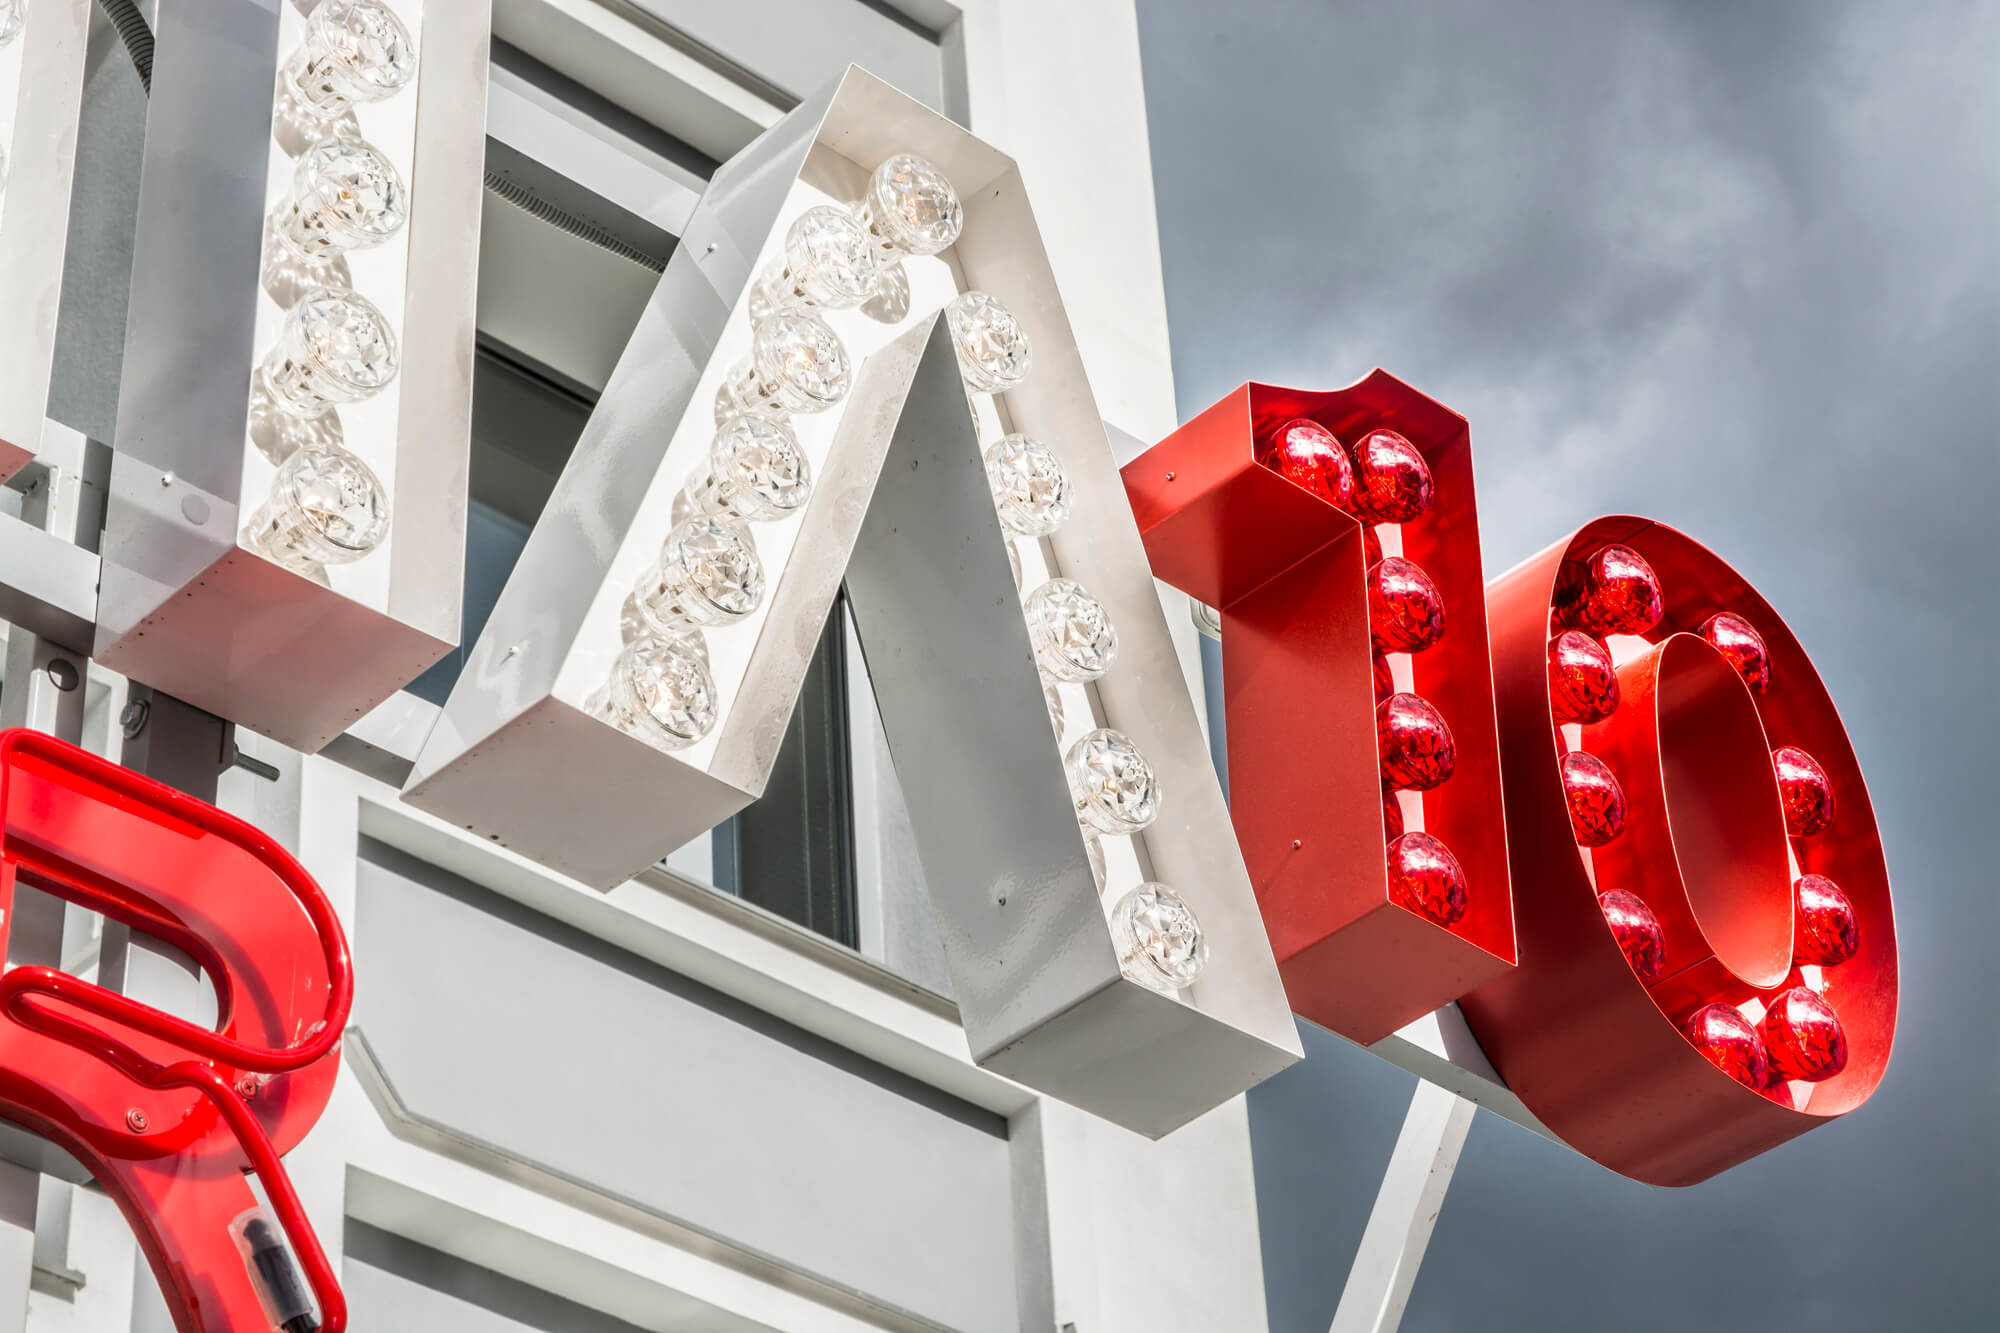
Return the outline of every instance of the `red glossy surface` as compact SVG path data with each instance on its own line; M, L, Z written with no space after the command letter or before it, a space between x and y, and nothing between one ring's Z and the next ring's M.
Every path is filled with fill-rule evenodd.
M1798 963L1826 967L1845 963L1857 953L1860 942L1857 915L1851 902L1834 881L1822 875L1806 873L1795 884L1796 908L1794 958Z
M1612 544L1591 556L1580 584L1564 606L1565 618L1570 625L1592 634L1644 634L1658 625L1665 611L1661 582L1651 565L1639 553L1624 545Z
M1445 612L1443 596L1428 574L1414 562L1401 557L1386 557L1367 571L1370 627L1374 645L1381 652L1423 652L1437 643L1445 633Z
M188 951L216 990L216 1028L205 1029L49 967L17 966L0 981L0 1115L61 1146L86 1166L131 1224L182 1333L266 1329L262 1301L229 1227L257 1204L244 1172L255 1171L312 1289L326 1333L346 1328L345 1300L279 1159L308 1133L324 1108L337 1074L337 1047L352 1004L352 971L339 921L317 886L282 848L255 828L164 786L37 732L0 732L0 894L9 900L17 879Z
M1774 1078L1820 1083L1839 1074L1845 1068L1848 1058L1847 1038L1837 1014L1830 1004L1807 986L1793 986L1772 999L1759 1027Z
M1408 692L1394 694L1379 706L1377 714L1377 739L1383 782L1393 789L1423 791L1437 787L1451 778L1456 768L1456 746L1450 729L1438 709L1420 696Z
M1579 750L1566 753L1561 760L1561 776L1576 841L1582 846L1596 848L1606 846L1622 832L1625 819L1625 801L1622 789L1610 767L1594 755Z
M1694 1184L1863 1104L1884 1076L1896 1024L1898 969L1888 878L1865 781L1836 711L1809 659L1780 617L1735 570L1681 533L1638 517L1601 518L1492 583L1487 600L1506 783L1507 832L1522 966L1464 995L1459 1003L1476 1038L1507 1084L1552 1133L1608 1168L1655 1185ZM1625 833L1585 861L1575 843L1559 766L1565 746L1552 705L1548 652L1554 609L1572 599L1591 557L1608 545L1628 546L1654 569L1670 594L1650 644L1619 670L1622 701L1614 716L1583 728L1582 745L1612 766L1627 796ZM1680 1034L1682 1019L1709 1003L1767 1002L1798 979L1791 962L1795 917L1791 879L1813 873L1838 881L1858 924L1854 957L1823 972L1820 986L1845 1026L1850 1055L1844 1071L1822 1082L1754 1091L1718 1070ZM1816 838L1789 840L1771 750L1789 744L1815 756L1840 796L1840 818ZM1663 971L1649 986L1634 971L1598 897L1599 889L1634 893L1657 918L1663 937ZM1760 696L1698 630L1722 609L1755 624L1769 654L1773 685Z
M1650 985L1662 975L1665 963L1665 934L1657 916L1639 895L1623 890L1611 890L1600 895L1600 908L1626 961L1642 982Z
M1768 690L1771 678L1769 651L1762 637L1748 620L1734 613L1719 612L1703 624L1699 633L1734 666L1754 693L1762 694Z
M1408 523L1427 513L1435 503L1436 489L1434 477L1421 451L1405 435L1390 429L1373 429L1364 434L1353 446L1354 484L1353 511L1368 523Z
M1405 832L1390 843L1386 851L1391 899L1441 925L1450 925L1462 919L1468 907L1466 873L1448 847L1439 839L1423 832Z
M1384 793L1383 806L1386 841L1393 841L1405 832L1405 821L1400 802L1394 793Z
M1610 653L1601 641L1578 630L1564 630L1549 641L1549 691L1553 715L1559 723L1585 723L1601 721L1616 711L1620 700L1618 682Z
M1824 831L1832 822L1835 811L1833 784L1825 769L1807 752L1797 747L1783 746L1774 751L1772 757L1782 798L1787 831L1794 837L1808 837Z
M1377 1040L1512 967L1516 957L1496 731L1470 429L1463 418L1383 371L1346 388L1318 393L1250 383L1227 396L1121 469L1155 575L1221 610L1232 820L1293 1010L1363 1045ZM1457 762L1451 782L1423 796L1423 829L1449 846L1474 889L1463 917L1447 927L1403 906L1389 894L1383 837L1395 820L1382 801L1375 714L1390 689L1372 652L1365 572L1381 560L1381 533L1256 463L1259 445L1278 425L1306 415L1348 442L1384 426L1409 440L1433 478L1433 510L1399 531L1400 554L1425 570L1449 607L1450 632L1426 653L1396 657L1397 670L1450 721Z
M1758 1030L1737 1010L1729 1005L1717 1003L1704 1006L1689 1017L1684 1029L1687 1039L1703 1057L1732 1078L1750 1088L1761 1091L1770 1080L1770 1067L1765 1044Z
M1374 696L1378 705L1396 692L1391 666L1380 652L1373 654L1372 667L1372 681Z
M1323 426L1307 418L1295 418L1277 427L1267 439L1260 462L1327 503L1344 507L1349 504L1355 486L1352 466L1339 440Z

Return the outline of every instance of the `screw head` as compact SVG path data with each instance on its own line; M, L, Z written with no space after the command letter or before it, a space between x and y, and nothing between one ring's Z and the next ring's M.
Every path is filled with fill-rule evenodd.
M1165 478L1169 483L1176 479L1177 473L1171 470L1166 472Z
M162 474L158 482L162 488L170 488L174 483L176 479L174 474L170 471Z
M234 1085L236 1093L245 1101L254 1100L261 1089L261 1084L255 1075L246 1073L240 1076Z
M136 1108L129 1109L126 1115L126 1121L130 1129L136 1133L145 1133L149 1125L149 1119L143 1110Z
M1292 848L1295 850L1302 848L1302 839L1295 839L1292 842Z
M126 739L134 739L144 730L149 713L149 704L143 700L127 702L120 715L120 722L122 733Z

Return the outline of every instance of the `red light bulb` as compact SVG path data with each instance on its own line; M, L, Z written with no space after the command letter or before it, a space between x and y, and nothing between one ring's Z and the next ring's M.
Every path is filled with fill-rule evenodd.
M1794 958L1797 963L1833 967L1851 959L1858 950L1858 921L1852 903L1832 879L1817 874L1805 874L1795 884L1795 935Z
M1665 958L1665 940L1663 928L1648 904L1636 894L1622 890L1610 890L1599 896L1600 907L1616 941L1628 962L1643 984L1650 985L1663 974Z
M1548 649L1549 688L1552 708L1557 723L1595 723L1614 714L1619 704L1619 686L1611 655L1603 642L1579 631L1567 629L1551 640Z
M1330 504L1347 507L1355 486L1352 466L1338 439L1324 427L1310 419L1296 418L1280 426L1268 437L1261 463Z
M1625 800L1620 785L1611 769L1600 758L1583 751L1569 751L1561 759L1561 777L1575 838L1583 847L1605 846L1622 832L1625 815Z
M1391 899L1441 925L1449 925L1463 918L1467 905L1466 878L1460 863L1442 841L1424 832L1406 832L1395 838L1387 848L1388 874Z
M1814 758L1801 749L1787 745L1773 752L1773 760L1780 789L1787 831L1793 837L1811 836L1823 830L1831 823L1834 812L1834 799L1830 777Z
M1368 570L1368 604L1371 633L1375 647L1380 651L1423 652L1437 643L1445 632L1443 595L1425 571L1414 562L1401 557L1387 557Z
M1760 634L1749 621L1733 613L1721 612L1712 617L1701 626L1700 634L1726 658L1755 693L1762 694L1768 690L1771 677L1771 667L1768 649Z
M1366 434L1353 448L1354 492L1351 507L1356 516L1370 523L1406 523L1426 513L1434 503L1435 489L1431 472L1420 451L1407 438L1393 430L1379 429Z
M1748 1087L1761 1092L1769 1081L1769 1058L1760 1032L1736 1009L1726 1004L1712 1003L1696 1011L1683 1026L1683 1033L1701 1054L1720 1069Z
M1610 545L1599 550L1588 563L1583 583L1564 608L1572 626L1600 636L1608 633L1643 634L1658 624L1665 610L1661 583L1652 568L1636 551L1622 545Z
M1821 995L1802 985L1790 988L1771 1000L1765 1017L1759 1027L1773 1074L1782 1079L1821 1082L1843 1071L1848 1059L1847 1041L1837 1012Z
M1378 707L1377 720L1378 743L1384 781L1390 788L1420 790L1432 789L1450 778L1455 766L1455 746L1448 725L1435 707L1414 693L1396 693Z

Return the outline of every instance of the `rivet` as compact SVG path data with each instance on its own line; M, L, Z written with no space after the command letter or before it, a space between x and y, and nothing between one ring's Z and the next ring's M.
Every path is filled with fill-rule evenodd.
M175 480L175 475L170 471L162 474L159 484L164 488L171 487Z
M1302 839L1294 839L1292 842L1292 848L1295 850L1302 848Z
M136 1133L144 1133L148 1128L149 1120L144 1111L138 1108L131 1108L126 1115L126 1121L130 1129Z
M1171 482L1176 479L1176 472L1171 470L1165 473L1165 477L1166 481Z

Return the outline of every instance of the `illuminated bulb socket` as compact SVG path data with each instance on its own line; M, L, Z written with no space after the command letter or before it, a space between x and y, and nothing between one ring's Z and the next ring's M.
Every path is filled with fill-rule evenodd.
M25 24L26 10L26 0L0 0L0 48L10 45L21 33Z
M416 51L407 28L391 9L377 0L322 0L306 19L307 37L282 68L281 78L302 110L323 120L337 118L355 105L383 100L397 93L413 80L417 71Z
M645 635L626 646L619 656L596 711L621 730L664 750L680 749L699 741L713 729L718 717L717 693L707 662L706 648L697 634L666 639Z
M299 418L317 418L336 405L360 401L384 389L399 369L396 339L387 319L373 304L351 292L320 288L305 293L285 316L276 344L261 364L260 375L273 404L284 413Z
M292 192L279 210L274 231L282 246L307 264L325 264L344 252L376 246L394 235L408 219L408 199L404 183L393 164L378 150L365 142L336 138L319 140L302 154L295 169Z
M378 547L389 529L389 510L386 492L375 474L359 458L340 446L310 443L295 450L279 465L268 500L253 513L247 533L250 544L280 563L297 568L355 562Z
M1114 907L1111 916L1113 943L1121 971L1127 978L1156 991L1172 994L1193 984L1201 975L1208 960L1208 943L1198 919L1186 902L1163 883L1147 882L1127 893Z
M1116 631L1102 605L1075 581L1058 577L1041 585L1029 596L1025 610L1036 663L1044 675L1059 682L1082 683L1098 678L1115 663L1118 644Z
M810 465L790 427L783 419L759 415L736 416L719 429L711 445L709 469L691 478L686 493L693 510L753 521L776 521L802 507L811 492Z
M963 377L973 392L996 394L1016 387L1025 380L1031 367L1029 342L1026 332L1011 311L987 293L975 290L959 294L946 309L947 320Z
M1123 836L1135 835L1151 825L1157 817L1161 795L1157 778L1142 752L1123 733L1102 727L1083 736L1070 749L1065 761L1071 791L1082 826L1096 833Z
M673 638L695 629L730 624L749 616L760 606L766 580L748 524L739 520L713 515L697 515L674 526L664 544L659 564L635 591L636 610L644 624L656 637Z
M1047 448L1027 435L1015 433L998 440L985 453L986 472L1002 525L1011 533L1038 539L1054 533L1069 516L1069 482L1060 464Z
M886 260L934 255L951 246L961 234L964 219L963 208L954 187L936 167L915 154L899 153L883 161L872 173L867 191L852 209Z
M845 397L851 382L850 364L842 341L822 319L806 310L778 311L757 326L750 363L732 373L716 404L718 425L738 415L774 415L788 413L817 413L833 407Z
M877 249L866 228L851 213L829 204L806 209L792 224L786 238L783 261L769 270L752 291L750 313L753 321L760 321L779 310L803 307L847 309L861 305L873 296L881 283Z

